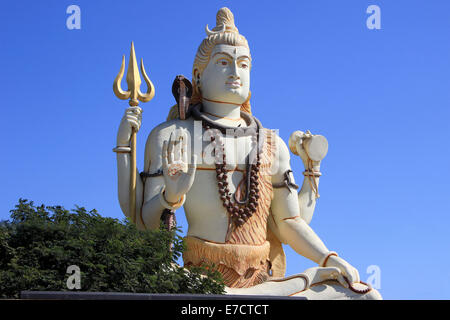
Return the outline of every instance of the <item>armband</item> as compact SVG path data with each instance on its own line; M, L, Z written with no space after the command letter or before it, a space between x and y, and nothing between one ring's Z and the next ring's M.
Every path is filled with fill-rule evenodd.
M272 184L273 188L282 188L286 187L291 193L291 188L293 188L296 190L300 187L292 181L290 175L291 172L292 174L292 170L288 169L290 170L286 170L284 174L284 180L281 182Z

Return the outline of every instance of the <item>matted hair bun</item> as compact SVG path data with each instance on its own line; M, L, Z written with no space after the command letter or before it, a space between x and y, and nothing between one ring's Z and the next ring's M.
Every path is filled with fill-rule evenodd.
M207 24L205 29L207 36L209 36L215 34L227 32L236 33L240 33L235 25L233 13L226 7L224 7L218 10L216 17L216 26L211 30L210 31L208 26Z

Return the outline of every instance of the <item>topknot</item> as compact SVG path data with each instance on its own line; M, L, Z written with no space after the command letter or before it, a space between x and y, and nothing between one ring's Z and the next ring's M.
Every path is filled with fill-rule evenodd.
M214 34L227 32L234 33L240 33L235 25L233 13L226 7L224 7L218 10L216 17L216 26L211 30L210 31L207 24L206 28L206 32L208 36Z

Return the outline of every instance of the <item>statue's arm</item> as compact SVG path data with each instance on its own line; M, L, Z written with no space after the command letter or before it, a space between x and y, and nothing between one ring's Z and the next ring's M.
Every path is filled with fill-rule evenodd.
M316 197L315 192L312 187L313 185L318 188L319 184L319 176L315 177L311 177L309 178L305 176L300 190L298 193L298 199L300 216L306 223L310 223L315 210L316 202ZM319 165L314 167L314 171L319 171ZM314 178L315 182L312 182Z
M117 134L116 144L117 148L115 149L116 152L118 183L118 198L121 209L125 216L130 217L129 207L130 195L131 161L131 157L129 152L119 152L116 149L120 149L125 150L130 148L130 140L132 128L138 133L141 124L142 112L141 108L137 107L129 107L125 112L121 120ZM141 208L143 184L140 178L137 169L136 172L136 217L138 217Z
M140 229L155 229L159 227L159 220L164 208L157 197L161 188L164 184L164 180L162 176L141 179L137 169L136 178L136 226ZM130 153L117 153L118 185L118 196L121 209L125 216L130 217L129 208L130 164ZM149 136L147 140L145 151L145 164L144 171L150 173L157 172L161 167L161 142L162 134L156 127ZM124 145L128 145L128 143L118 141L118 146Z
M130 217L129 207L130 193L130 180L131 176L130 171L130 153L117 153L117 160L118 182L118 196L120 207L122 211L125 216ZM136 172L136 217L139 217L139 213L141 209L143 184L137 169Z
M150 134L146 144L144 172L152 176L144 178L143 202L142 209L140 213L140 222L143 229L155 229L159 228L161 215L165 209L175 210L183 204L187 196L186 195L191 187L195 178L196 166L196 155L192 153L190 161L188 161L188 129L179 127L174 121L168 121L157 126Z
M156 176L144 178L145 184L144 184L142 209L140 213L141 217L140 223L142 224L144 229L154 230L159 228L161 216L165 208L161 203L159 196L160 191L165 184L163 175L154 175ZM158 126L151 132L147 140L145 149L144 172L151 174L161 173L162 169L162 149L163 143L167 138L167 133Z
M296 252L309 259L318 263L329 251L321 240L302 218L299 205L299 199L295 188L273 188L274 195L271 207L274 222L276 226L276 233L282 242L290 245ZM289 149L281 138L277 137L277 148L278 156L276 160L277 162L275 166L276 170L272 176L272 184L282 183L285 177L284 175L287 170L291 170ZM303 192L307 195L309 186L303 182Z
M321 161L315 161L310 159L304 147L305 140L311 142L313 135L308 131L304 133L300 131L295 131L291 136L289 140L289 147L293 154L298 155L303 163L305 170L303 173L304 177L302 186L298 194L300 216L309 224L313 216L316 204L316 199L319 197L318 192L320 173L320 167ZM320 139L323 143L318 146L322 147L320 150L327 150L324 146L323 141ZM316 141L315 152L319 149ZM325 151L323 156L327 153Z
M274 195L271 206L273 218L273 222L276 226L274 229L280 241L290 245L296 252L309 259L319 264L324 264L328 267L335 267L339 269L342 274L348 278L350 282L359 282L359 274L357 270L347 262L341 258L335 255L330 255L330 252L321 240L300 215L299 200L295 191L287 188L274 188ZM289 151L285 143L279 137L277 141L278 153L276 171L272 177L272 183L280 183L284 177L284 172L290 169L290 156Z

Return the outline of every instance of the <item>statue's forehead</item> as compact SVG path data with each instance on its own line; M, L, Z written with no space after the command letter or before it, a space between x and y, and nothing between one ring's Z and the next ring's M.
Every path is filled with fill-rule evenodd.
M235 46L224 44L217 44L214 48L211 54L211 57L217 54L222 52L227 54L235 58L241 57L242 56L246 56L250 58L250 53L248 48L244 46Z

